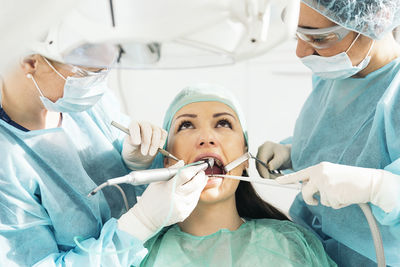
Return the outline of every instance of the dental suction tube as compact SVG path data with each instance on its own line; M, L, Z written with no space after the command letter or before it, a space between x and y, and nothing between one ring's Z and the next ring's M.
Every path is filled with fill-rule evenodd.
M365 203L360 203L362 204L358 204L361 209L363 212L367 220L370 229L374 244L376 256L377 264L378 267L384 267L386 266L386 262L385 260L383 243L380 231L377 223L374 216L373 217L372 211L369 205Z

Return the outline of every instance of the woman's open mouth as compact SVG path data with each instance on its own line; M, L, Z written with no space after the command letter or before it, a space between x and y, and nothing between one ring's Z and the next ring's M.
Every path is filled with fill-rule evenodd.
M209 176L221 174L222 175L226 174L224 167L224 165L222 161L219 157L215 156L213 156L209 155L198 158L196 161L212 159L214 160L214 162L213 166L209 166L205 171L205 174Z

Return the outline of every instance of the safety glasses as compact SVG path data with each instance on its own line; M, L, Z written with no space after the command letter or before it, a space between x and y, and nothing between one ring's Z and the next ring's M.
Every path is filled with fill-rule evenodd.
M57 68L66 70L74 74L70 77L81 78L85 78L84 80L80 79L80 86L88 85L93 86L103 81L107 76L109 72L109 69L103 68L92 68L80 67L68 64L61 63L54 61L51 63L47 58L43 57L44 60L59 76L65 80L67 80L67 78L57 70Z
M61 63L57 62L53 62L53 65L55 65L59 68L66 70L73 73L73 75L71 76L78 78L96 76L103 76L107 75L110 69L106 68L98 68L84 67L68 64Z
M332 46L336 43L342 40L351 30L346 29L339 25L335 26L326 28L316 29L310 29L298 27L296 33L297 37L306 42L312 46L317 49L324 49L328 48Z
M109 71L110 70L105 68L94 70L90 70L83 68L77 66L69 65L71 68L71 72L73 72L75 77L84 77L93 76L104 75L108 73Z

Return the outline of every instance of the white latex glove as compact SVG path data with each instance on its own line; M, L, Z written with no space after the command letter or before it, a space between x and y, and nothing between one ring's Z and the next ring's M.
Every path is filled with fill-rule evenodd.
M337 209L353 204L357 204L370 202L379 207L386 212L390 212L395 208L399 185L400 176L396 175L384 170L358 167L323 162L292 174L279 177L275 180L281 184L288 184L303 181L302 192L303 198L306 203L310 205L317 205L318 201L312 196L319 191L321 204L330 207Z
M291 157L290 158L291 152L291 144L284 145L268 141L261 145L258 149L257 158L266 163L270 170L287 169L292 168ZM261 177L268 178L276 178L276 176L271 175L265 167L258 163L257 162L256 166L259 173Z
M167 132L163 129L153 125L147 122L143 122L131 121L129 128L130 135L127 135L124 140L122 152L122 157L127 167L133 170L147 169L151 164L157 153L159 147L163 147L167 137Z
M120 229L145 242L149 238L161 227L170 225L182 221L188 217L197 205L201 193L207 182L208 178L199 166L192 166L181 170L175 177L168 181L162 182L151 183L147 188L139 199L137 204L133 207L118 220L118 225ZM183 160L173 166L180 167L184 165Z

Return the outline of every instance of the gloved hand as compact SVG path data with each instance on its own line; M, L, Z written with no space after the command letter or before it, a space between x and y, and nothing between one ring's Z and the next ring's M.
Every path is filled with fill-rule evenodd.
M291 144L284 145L271 142L267 141L262 145L258 149L257 158L266 163L270 170L287 169L292 168L292 164L290 155L291 155ZM268 178L276 178L275 176L271 175L265 167L258 163L257 162L256 166L259 173L261 177Z
M323 162L297 172L276 178L276 181L281 184L288 184L303 181L302 192L303 198L306 203L310 205L317 205L318 201L312 196L319 191L321 204L330 207L337 209L353 204L365 203L370 202L379 207L386 212L391 212L396 206L396 197L400 183L400 176L396 175L384 170L358 167Z
M168 181L162 182L151 183L147 188L139 199L137 204L133 207L118 220L119 229L127 232L144 242L149 238L161 227L170 225L185 220L191 213L197 205L200 195L207 182L208 178L199 166L192 166L181 170L175 177ZM183 160L173 166L180 167L184 165Z
M143 122L131 121L129 128L130 135L127 135L124 140L122 152L122 157L127 167L133 170L147 169L151 164L157 153L159 147L163 147L167 137L167 132L163 129L153 125L147 122Z

